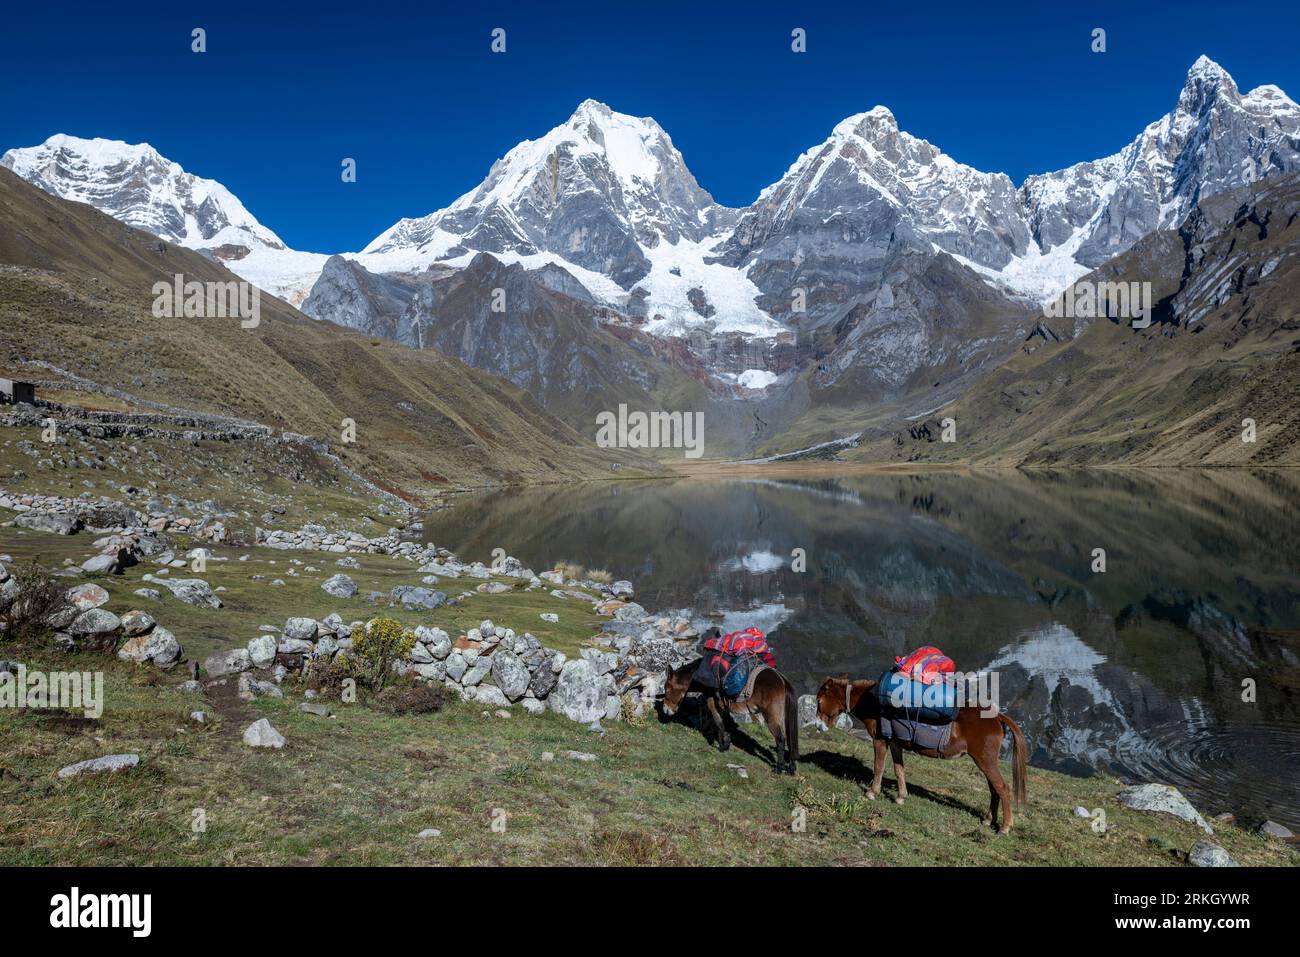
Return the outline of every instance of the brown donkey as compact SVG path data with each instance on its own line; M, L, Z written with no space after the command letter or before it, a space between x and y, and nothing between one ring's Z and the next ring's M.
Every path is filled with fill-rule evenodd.
M797 697L790 682L775 668L765 667L753 680L752 694L745 700L725 699L718 689L704 687L692 681L699 661L695 661L668 673L661 708L667 717L675 715L687 693L692 690L700 692L706 701L709 714L713 721L719 750L725 752L731 746L731 736L727 727L726 714L728 710L762 717L775 742L776 749L773 773L796 774L799 754L799 725Z
M1017 724L1005 714L988 717L981 716L979 707L961 707L953 724L950 740L943 750L923 749L879 736L879 702L875 692L876 680L851 680L844 678L826 678L817 694L818 726L823 730L830 728L841 714L846 712L862 721L872 739L874 750L873 780L866 794L873 801L881 792L886 747L891 751L897 786L896 803L902 804L907 796L902 753L905 748L929 757L952 758L967 753L987 779L990 793L990 810L984 822L996 826L1000 802L1002 807L1002 823L998 833L1007 834L1013 823L1012 796L1000 771L999 758L1004 731L1010 731L1014 742L1013 779L1015 804L1027 803L1027 750L1023 733Z

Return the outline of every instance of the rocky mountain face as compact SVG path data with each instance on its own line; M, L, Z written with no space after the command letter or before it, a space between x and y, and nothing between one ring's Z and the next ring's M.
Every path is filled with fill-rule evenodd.
M1028 179L1020 192L1036 242L1045 250L1060 246L1072 247L1075 260L1094 268L1155 230L1177 227L1200 199L1278 174L1300 170L1300 108L1275 86L1265 85L1243 94L1226 71L1204 56L1191 67L1175 110L1150 125L1123 151L1108 157Z
M471 250L519 254L556 253L577 266L605 275L625 289L649 273L651 263L642 250L662 242L698 241L715 232L728 216L698 184L669 137L652 118L639 119L614 112L604 104L587 99L566 122L536 141L525 141L494 163L483 183L445 209L421 218L401 220L367 246L363 253L407 253L419 260Z
M7 150L0 159L0 164L52 195L87 204L123 222L176 245L195 250L227 266L268 292L295 303L300 302L328 257L290 250L274 232L260 223L223 184L186 172L180 165L161 156L152 146L97 138L85 139L56 133L39 146Z
M997 271L1025 252L1031 240L1014 185L1006 175L984 173L956 162L929 143L900 130L892 113L882 106L842 121L825 142L802 155L779 181L766 189L742 215L725 245L725 254L736 263L751 263L759 285L766 291L792 287L795 276L829 285L852 283L854 268L880 262L891 246L903 242L922 247L931 245Z
M935 415L900 429L895 425L867 435L854 456L921 461L973 461L990 465L1083 465L1296 464L1300 459L1294 398L1300 374L1300 174L1294 172L1200 200L1176 231L1156 231L1077 282L1076 287L1149 282L1152 288L1151 326L1135 330L1128 319L1073 317L1040 320L1013 357ZM938 416L952 416L958 424L958 442L938 442Z
M192 248L269 246L276 249L286 248L281 240L252 216L238 199L221 184L186 172L181 166L162 157L148 144L132 145L104 139L86 139L58 134L36 147L8 150L0 163L52 195L89 204L123 222L176 244Z
M1152 233L1176 228L1204 197L1300 169L1300 108L1274 86L1241 93L1223 68L1203 57L1190 69L1175 107L1118 154L1031 178L1018 188L1005 174L980 172L902 130L884 106L847 118L744 210L721 208L696 181L668 134L652 119L627 116L591 99L540 139L524 141L494 163L483 183L442 210L396 223L359 252L329 257L288 250L218 184L196 179L147 148L54 136L42 147L5 153L4 163L48 191L85 202L223 261L243 277L297 304L311 315L418 348L437 348L488 371L501 371L545 400L572 406L574 375L605 349L624 383L600 375L602 396L637 395L657 407L682 395L675 384L689 379L742 407L728 416L771 424L755 404L832 405L846 410L883 401L905 403L911 415L949 400L999 363L1034 329L1041 307L1072 282ZM489 324L483 312L501 287L473 284L508 277L521 297ZM535 360L551 372L524 371Z

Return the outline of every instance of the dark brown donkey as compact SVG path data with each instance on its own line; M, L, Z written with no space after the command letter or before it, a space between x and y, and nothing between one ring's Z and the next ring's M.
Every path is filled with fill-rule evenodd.
M872 739L874 750L873 780L866 794L873 801L881 792L886 747L891 751L897 786L896 803L902 804L907 796L902 754L904 747L928 757L953 758L967 753L987 779L990 793L990 810L984 822L996 826L1000 802L1002 806L1002 823L998 833L1005 834L1011 829L1013 821L1011 794L1000 771L999 758L1004 731L1011 732L1014 746L1013 777L1015 804L1027 803L1026 767L1027 750L1023 733L1017 724L1005 714L983 718L980 707L961 707L953 724L950 740L943 750L923 749L879 736L879 703L875 690L876 680L850 680L846 678L826 678L817 694L818 725L823 730L833 726L836 719L845 711L862 721Z
M669 718L676 713L687 693L694 690L704 697L717 734L717 746L723 753L731 746L731 736L727 727L726 712L747 713L756 717L761 716L775 741L776 755L773 773L796 774L799 751L798 733L799 727L797 697L790 682L776 669L767 666L754 678L752 694L745 700L725 699L717 688L705 688L693 681L699 661L695 661L668 673L661 709Z

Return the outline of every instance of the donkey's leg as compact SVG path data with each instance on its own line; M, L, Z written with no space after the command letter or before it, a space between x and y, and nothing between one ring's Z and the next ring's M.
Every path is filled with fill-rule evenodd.
M902 805L907 797L907 792L904 771L902 746L897 739L891 739L890 746L897 786L896 804Z
M983 823L990 826L996 826L997 820L1000 796L998 791L992 780L987 781L990 794L990 802L989 809L983 820Z
M776 774L782 773L786 767L786 741L783 723L780 716L776 717L766 711L762 712L765 723L775 742L775 763L771 771Z
M998 762L998 751L996 746L990 748L982 748L970 752L972 759L987 779L990 792L990 809L988 821L990 825L996 826L998 810L1000 804L1002 815L1002 824L998 830L998 834L1007 834L1011 828L1013 821L1012 802L1009 788L1001 774Z
M730 737L727 731L725 716L722 712L716 696L710 695L707 700L707 709L713 721L717 737L717 746L720 752L726 752L730 746Z
M874 754L873 778L866 795L869 800L874 800L880 795L883 785L883 774L887 744L886 740L881 738L872 738Z

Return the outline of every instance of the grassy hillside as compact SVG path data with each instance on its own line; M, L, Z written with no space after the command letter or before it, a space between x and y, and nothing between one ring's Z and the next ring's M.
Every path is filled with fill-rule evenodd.
M64 376L31 363L37 360L150 403L246 419L325 440L351 467L381 485L416 497L451 486L612 476L615 463L626 473L658 468L645 457L602 450L541 410L525 391L435 352L411 350L306 317L279 300L262 295L260 326L245 330L237 319L158 319L151 314L154 283L180 273L188 280L225 282L237 279L217 263L128 227L86 206L55 199L4 170L0 174L0 360L1 372L23 378L60 379ZM356 444L341 443L344 418L356 421Z
M499 717L469 703L450 703L438 714L398 717L358 704L327 701L335 717L321 718L298 711L299 693L276 699L204 701L176 689L170 676L98 660L106 675L106 709L99 720L46 712L4 710L0 715L0 865L563 864L1176 865L1201 832L1173 817L1129 811L1116 802L1119 786L1103 778L1077 779L1030 769L1028 807L1017 811L1013 833L999 838L979 820L987 807L987 787L970 760L908 759L910 799L896 806L890 770L882 800L866 801L868 745L844 732L804 732L799 777L773 776L768 771L769 736L749 725L726 755L710 748L698 731L682 723L609 724L603 738L558 715ZM1231 826L1218 826L1215 839L1245 865L1295 865L1298 856L1284 845ZM77 760L121 751L140 754L141 766L120 775L59 782L54 772ZM281 752L254 751L239 740L244 726L266 716L289 742ZM1110 829L1100 835L1073 812L1076 806L1105 810ZM0 654L51 668L61 663L0 643ZM186 717L197 707L214 715L202 726ZM205 812L206 831L192 831L196 808ZM805 830L791 828L799 807L807 811ZM595 755L592 761L570 759L570 750ZM441 837L418 839L425 828L438 828ZM490 826L504 814L504 832Z

